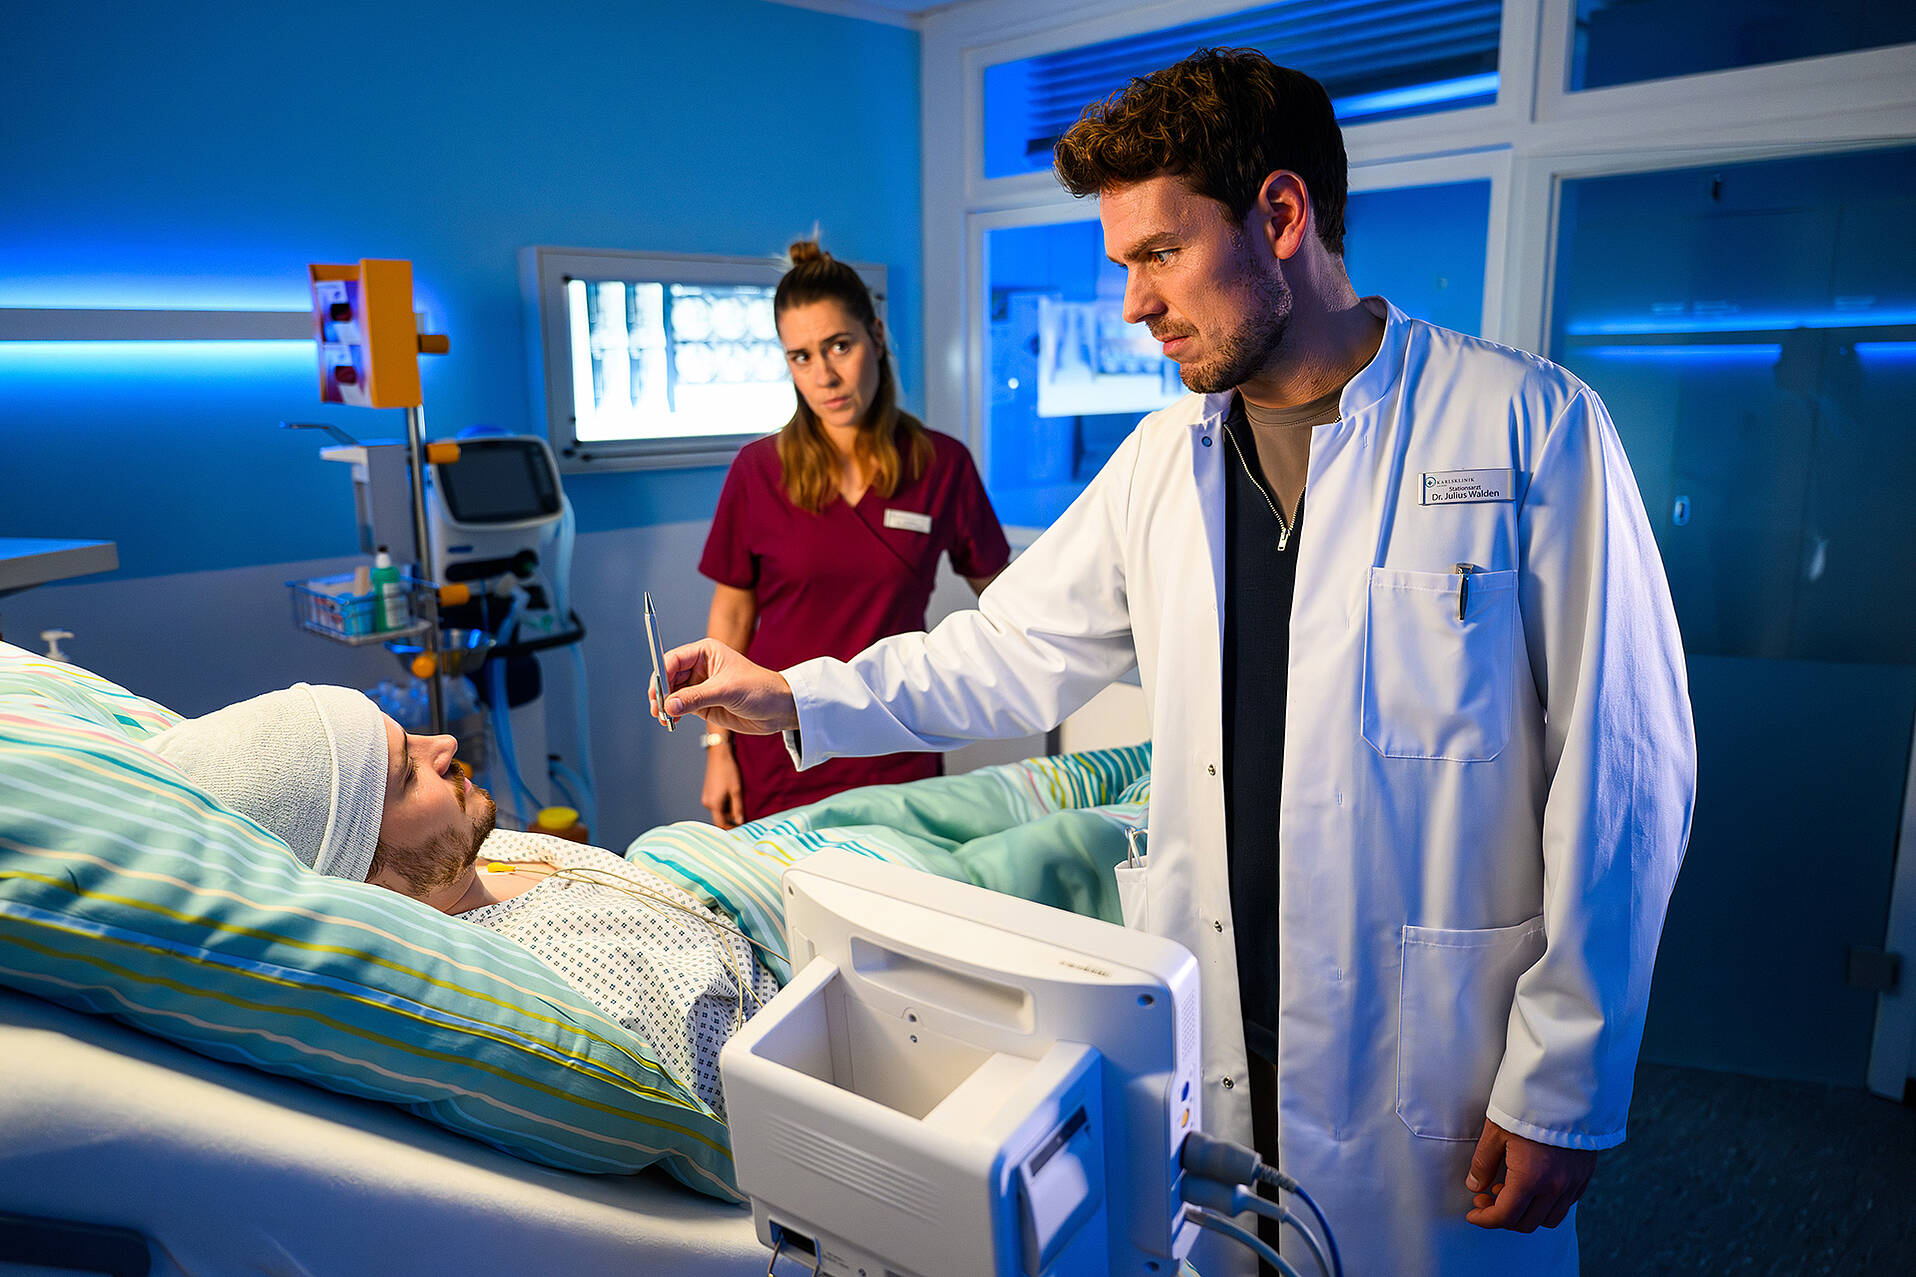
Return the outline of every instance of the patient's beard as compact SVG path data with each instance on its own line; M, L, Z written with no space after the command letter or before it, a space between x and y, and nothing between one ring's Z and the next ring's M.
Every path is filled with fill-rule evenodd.
M467 860L468 866L472 863L485 839L496 829L497 813L496 803L488 791L476 786L466 796L462 806L467 808L473 829L471 854Z
M422 901L456 883L475 863L479 849L496 827L497 811L495 802L486 790L476 786L460 795L460 804L467 818L467 828L451 827L418 846L398 847L381 839L375 852L382 865L406 884L405 894Z

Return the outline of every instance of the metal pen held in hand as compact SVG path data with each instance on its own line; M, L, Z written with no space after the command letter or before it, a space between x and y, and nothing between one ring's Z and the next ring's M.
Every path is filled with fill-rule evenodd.
M652 686L656 691L658 707L658 718L668 731L675 730L677 720L665 712L666 697L668 689L665 678L666 661L656 614L649 592L643 592L643 619L653 667Z

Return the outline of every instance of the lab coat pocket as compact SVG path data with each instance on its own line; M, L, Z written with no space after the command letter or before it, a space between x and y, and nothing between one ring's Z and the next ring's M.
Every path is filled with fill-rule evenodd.
M1148 856L1135 866L1125 863L1118 864L1114 869L1122 923L1126 928L1143 930L1146 913L1148 872Z
M1516 926L1478 930L1460 930L1407 926L1403 928L1397 1054L1397 1114L1416 1136L1442 1140L1475 1140L1481 1135L1490 1094L1505 1052L1509 1021L1519 977L1540 958L1546 946L1542 915Z
M1458 573L1412 572L1374 567L1370 570L1361 723L1365 739L1384 757L1472 762L1494 759L1505 746L1510 728L1517 591L1515 571L1482 571L1469 574L1462 619L1458 617L1463 577Z

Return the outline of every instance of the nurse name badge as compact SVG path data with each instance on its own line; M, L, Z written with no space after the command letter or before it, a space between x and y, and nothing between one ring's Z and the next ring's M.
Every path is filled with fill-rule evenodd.
M1421 504L1425 506L1485 502L1507 502L1515 500L1516 474L1515 469L1473 469L1442 472L1425 472L1422 476Z
M888 528L901 529L928 535L932 531L933 523L929 514L898 509L886 509L883 516L883 524Z

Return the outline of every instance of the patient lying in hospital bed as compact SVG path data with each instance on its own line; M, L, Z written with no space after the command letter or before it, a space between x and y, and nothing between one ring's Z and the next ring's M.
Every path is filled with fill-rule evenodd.
M748 1013L772 997L778 985L738 926L649 869L604 851L544 835L496 830L496 804L454 758L454 738L410 734L353 689L297 684L173 726L150 739L148 746L209 794L282 839L304 864L336 877L372 882L514 939L549 965L599 1009L653 1046L663 1066L724 1118L717 1054Z
M783 946L777 875L787 863L830 845L1109 918L1117 916L1110 867L1124 856L1123 827L1142 821L1140 794L1121 792L1145 771L1144 749L1044 760L846 795L729 833L695 822L649 831L620 857L526 835L477 832L482 803L454 772L426 765L427 794L465 818L464 842L425 840L423 860L327 803L317 846L296 845L243 816L153 747L178 717L104 680L0 645L0 984L84 1011L100 1012L209 1056L394 1105L520 1158L569 1171L628 1172L654 1165L713 1198L737 1200L718 1095L698 1066L737 1019L791 974ZM698 989L634 1017L600 1001L503 927L516 918L531 935L540 897L583 899L600 889L581 880L609 870L673 900L674 935L663 966ZM18 1209L98 1219L97 1185L107 1181L105 1145L63 1129L18 1074L0 1087L0 1122L16 1133L0 1150L0 1187ZM458 905L481 883L498 889L524 876L525 891L450 916L402 895ZM300 1158L234 1164L235 1183L270 1184ZM374 779L352 772L349 783L377 789L383 824L393 757L382 750ZM377 1170L342 1161L319 1169L343 1186L377 1180ZM122 1087L113 1105L79 1103L79 1122L137 1100L138 1082ZM332 858L346 845L366 850L365 865L340 877L312 872L352 863ZM0 1052L44 1035L7 1036L27 1015L0 1015ZM649 1254L673 1272L709 1271L670 1248ZM232 1187L215 1184L189 1198L203 1214ZM231 1133L209 1137L207 1157L234 1158ZM481 857L523 867L480 878ZM719 1235L749 1252L749 1223ZM170 1192L164 1180L127 1171L127 1182ZM683 1223L689 1206L651 1207ZM158 1198L147 1214L176 1226ZM272 1243L299 1253L282 1225ZM81 1076L49 1061L47 1078ZM210 1121L230 1106L197 1104ZM390 1122L359 1121L390 1139Z

